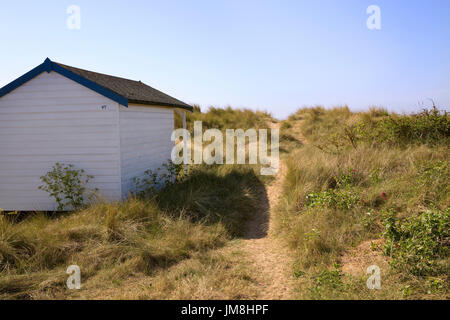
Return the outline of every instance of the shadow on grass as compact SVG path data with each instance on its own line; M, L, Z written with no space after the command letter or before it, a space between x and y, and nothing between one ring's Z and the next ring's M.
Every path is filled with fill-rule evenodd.
M239 166L224 165L220 166L203 166L199 169L194 169L186 180L162 189L156 197L158 204L162 210L171 213L178 212L193 221L199 221L206 224L222 223L232 237L244 237L252 233L248 227L256 220L267 226L269 206L264 184L253 168L246 166ZM256 236L260 237L265 235L260 232Z
M299 148L303 146L303 143L297 138L293 135L288 133L283 133L280 137L280 153L288 153L294 149Z

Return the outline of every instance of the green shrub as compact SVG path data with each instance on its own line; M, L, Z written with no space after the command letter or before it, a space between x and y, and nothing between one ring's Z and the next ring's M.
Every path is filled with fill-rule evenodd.
M334 270L324 270L321 272L314 278L316 286L324 286L328 287L335 288L339 287L342 283L341 278L342 274L340 270L337 268Z
M388 212L383 222L385 228L384 237L386 239L385 250L385 254L391 256L391 265L395 268L405 271L414 275L431 275L443 272L443 268L441 264L442 260L449 257L450 233L450 207L444 211L434 208L424 212L417 216L413 216L403 221L398 221L394 212Z
M314 143L316 147L328 154L341 154L349 148L357 149L361 144L376 145L385 144L391 146L398 146L405 147L412 144L426 144L432 146L450 144L450 117L446 111L440 111L435 107L429 110L425 109L420 113L409 115L388 114L384 111L355 114L351 116L345 108L337 108L325 111L321 109L307 109L303 112L309 115L303 127L303 133Z
M86 190L86 184L94 177L91 175L85 175L85 171L82 169L76 169L72 164L66 165L57 162L47 174L40 177L41 181L45 183L38 188L50 194L49 195L55 199L58 205L56 210L61 211L68 208L75 210L81 208L84 202L84 197Z
M133 182L135 186L135 191L136 195L141 196L149 196L153 195L162 187L170 185L174 183L179 182L184 178L184 164L175 164L170 159L161 165L163 166L154 170L149 170L151 169L145 171L143 177L134 177Z
M355 206L359 201L359 196L353 192L349 190L340 190L330 189L325 191L313 193L309 193L306 198L306 206L311 208L316 207L324 207L337 208L343 210L349 210Z
M306 197L306 206L311 208L316 207L324 207L335 208L343 210L349 210L355 206L360 200L359 195L350 188L355 181L354 169L349 169L337 176L333 177L332 183L332 187L324 191L308 193Z
M343 273L341 271L338 265L334 264L334 269L328 270L323 270L316 275L312 277L313 282L313 286L309 290L310 297L313 299L323 299L327 295L335 291L341 291L345 289L345 285L342 280Z
M418 143L433 145L443 143L447 143L450 136L450 117L446 111L440 111L435 107L429 110L425 109L421 113L410 115L404 115L400 116L392 115L383 118L375 123L374 127L368 127L366 122L359 132L361 137L370 141L380 142L384 142L392 144L403 145Z

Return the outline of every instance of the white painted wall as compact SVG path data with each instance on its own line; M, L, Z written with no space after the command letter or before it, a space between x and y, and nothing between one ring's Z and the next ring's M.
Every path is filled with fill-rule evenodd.
M135 105L131 105L127 108L119 106L120 125L121 161L122 183L122 193L125 197L131 192L135 192L135 186L133 182L133 178L143 176L145 171L149 169L155 170L170 158L173 145L171 139L171 135L174 128L174 113L173 109L162 107Z
M40 177L50 170L56 162L69 163L84 169L95 177L89 185L100 190L100 194L109 199L119 199L121 194L121 182L120 163L121 159L119 129L119 107L117 103L77 83L54 72L49 73L45 72L0 99L0 208L7 210L54 210L57 204L44 192L37 189L41 184ZM132 156L122 154L127 170L134 162L147 160L147 151L141 151L137 143L146 141L138 134L157 131L166 132L162 129L165 122L157 124L159 129L141 128L129 129L127 125L134 121L123 115L124 131L124 142L135 140L125 150L135 149L136 153ZM134 120L136 125L147 126L137 112L138 118ZM157 151L162 153L163 148L146 143ZM139 160L133 160L137 155ZM101 109L106 105L106 110Z

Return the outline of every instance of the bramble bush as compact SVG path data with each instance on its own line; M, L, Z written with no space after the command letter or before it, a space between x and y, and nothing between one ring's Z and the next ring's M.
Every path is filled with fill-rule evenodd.
M355 206L359 202L360 198L351 188L355 181L354 171L350 169L346 172L344 172L333 178L332 184L335 188L330 188L324 191L308 193L306 197L306 206L310 208L317 207L326 207L337 208L343 210L349 210Z
M413 216L400 222L396 217L396 213L391 211L386 213L383 223L385 230L383 235L386 240L385 247L385 254L391 256L391 265L395 268L405 271L414 275L424 276L437 274L443 272L445 267L441 265L441 262L449 257L450 249L450 206L444 211L434 208L428 210L417 216Z
M440 111L435 106L431 109L425 109L419 113L410 115L384 114L379 118L374 118L365 113L359 122L352 124L344 124L340 126L338 130L330 131L321 143L316 144L316 147L328 154L342 154L348 146L357 149L362 144L376 145L385 144L395 146L407 146L413 144L426 144L431 146L438 145L450 145L450 117L447 111Z
M410 115L392 115L385 117L378 121L373 122L369 125L366 121L359 129L358 133L359 139L367 140L370 142L383 142L396 145L404 145L417 143L435 145L442 143L448 143L450 136L450 117L446 111L441 111L434 107L430 110L424 109L421 113Z
M327 189L329 190L319 192L309 193L306 197L306 206L311 208L314 207L326 207L337 208L343 210L349 210L355 206L359 201L359 196L353 192L349 190L343 190Z
M319 273L312 277L313 283L312 287L308 288L310 298L315 299L325 299L326 295L333 291L344 291L346 286L342 280L343 274L341 270L339 265L334 264L334 269L328 270L323 270Z

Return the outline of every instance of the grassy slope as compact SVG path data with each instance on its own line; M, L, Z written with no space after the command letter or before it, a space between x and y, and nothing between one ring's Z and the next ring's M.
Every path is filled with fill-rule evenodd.
M403 127L399 134L387 129L388 135L381 135L379 122L394 119L398 123L409 120L395 115L390 117L382 109L364 113L351 113L346 107L327 110L320 108L298 110L283 126L288 130L300 119L303 133L309 143L291 153L287 161L287 172L284 189L284 199L277 208L278 231L295 251L297 262L292 273L298 280L298 298L328 299L419 298L448 298L449 273L448 238L449 219L445 212L450 204L449 179L448 117L442 117L444 132L435 142L420 134L421 139L408 136L409 131ZM379 240L387 229L382 223L389 214L396 214L398 218L416 217L430 208L439 211L438 215L444 220L441 224L448 231L442 230L446 251L433 259L441 266L439 270L418 275L400 263L395 270L388 264L389 258L383 255L384 240ZM382 269L382 290L368 290L366 286L366 267L377 263ZM410 264L418 265L427 257L418 255L408 257ZM358 127L359 123L365 123L365 128ZM421 233L425 226L420 226ZM423 236L417 232L416 237ZM431 128L438 127L433 123ZM414 134L422 129L414 130Z
M179 298L249 298L247 287L252 280L248 270L240 265L246 258L241 256L239 251L220 252L210 250L220 248L242 234L247 220L255 211L259 194L264 187L258 174L257 168L249 166L205 166L193 166L189 176L181 182L163 189L153 198L142 199L135 198L121 203L92 205L82 211L55 217L49 217L43 214L34 214L19 222L14 222L14 217L0 216L0 299L93 298L158 298L162 299ZM195 113L192 117L206 119L211 126L220 121L232 126L258 127L271 116L264 113L256 113L246 110L215 110L207 114ZM71 264L79 265L82 273L82 290L67 290L65 284L67 278L66 269ZM208 286L203 285L208 280Z

